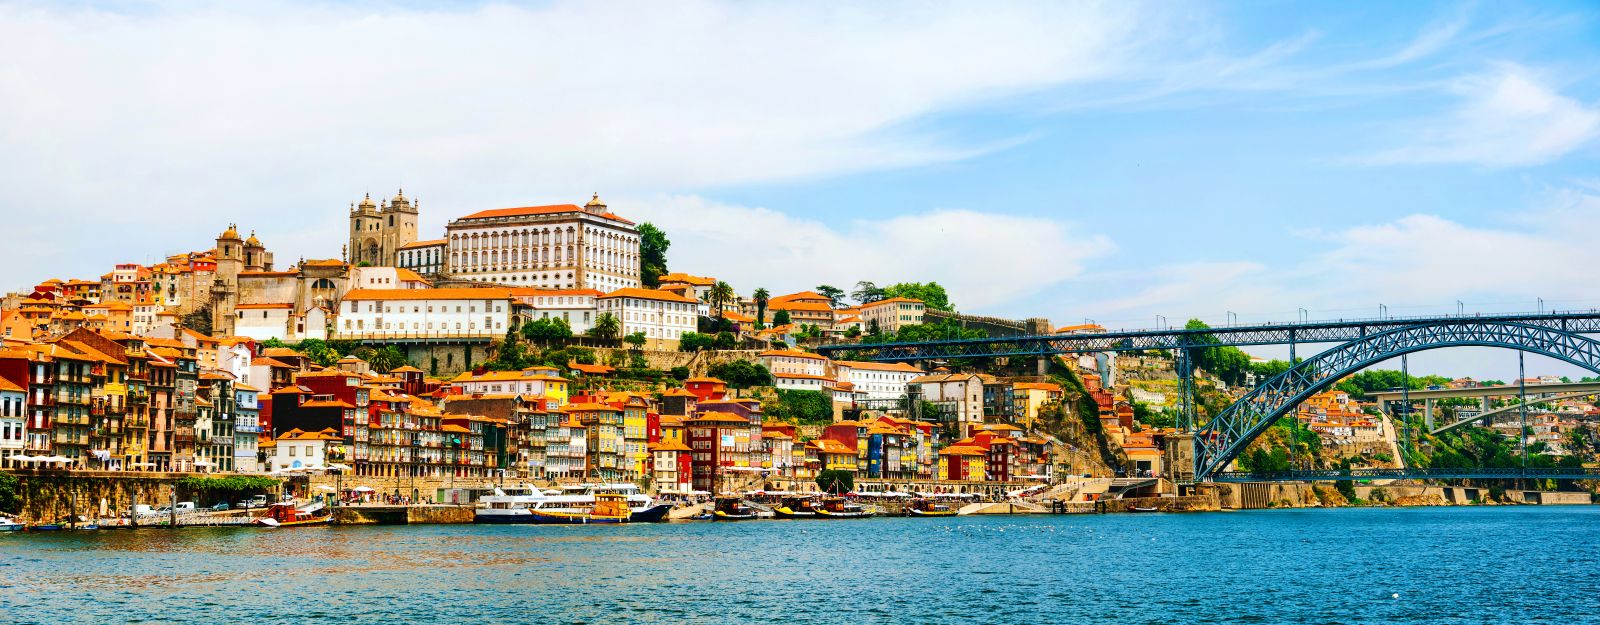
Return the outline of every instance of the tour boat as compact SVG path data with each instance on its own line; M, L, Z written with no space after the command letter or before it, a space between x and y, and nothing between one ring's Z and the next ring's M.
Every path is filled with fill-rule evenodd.
M749 520L758 518L758 514L755 509L745 504L739 498L733 497L717 498L713 512L714 520Z
M490 524L515 524L538 523L534 512L557 513L584 513L593 509L599 494L616 494L624 497L630 511L629 522L662 522L673 507L667 504L656 504L650 496L640 493L636 485L624 483L574 486L565 489L569 494L547 495L532 486L512 490L525 490L526 494L509 494L497 488L495 494L482 497L474 515L474 522Z
M8 518L0 517L0 532L18 532L27 529L25 524L18 523L13 520Z
M929 517L934 517L953 516L957 515L957 511L946 504L937 502L931 499L919 498L911 501L908 506L907 512L910 516Z
M828 498L823 501L821 506L815 509L820 518L867 518L873 516L872 512L862 505L848 502L841 498Z
M781 505L774 509L777 518L814 518L818 516L815 509L816 505L814 499L802 498L788 498L783 501Z
M326 524L330 523L332 519L331 513L325 509L322 503L315 503L302 508L297 507L291 502L280 502L269 507L265 516L255 520L255 524L271 527L281 527Z
M633 511L627 506L627 496L616 493L596 493L594 497L594 503L588 510L570 511L561 511L536 508L530 511L532 522L542 524L615 524L628 523Z

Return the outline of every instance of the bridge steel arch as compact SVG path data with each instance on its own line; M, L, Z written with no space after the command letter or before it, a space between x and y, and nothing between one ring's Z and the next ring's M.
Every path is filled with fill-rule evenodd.
M1513 322L1464 320L1421 324L1392 329L1353 340L1306 359L1250 391L1194 433L1194 480L1209 481L1273 423L1310 396L1325 389L1344 377L1376 363L1406 354L1440 348L1470 346L1501 347L1549 356L1600 374L1600 342L1573 332Z

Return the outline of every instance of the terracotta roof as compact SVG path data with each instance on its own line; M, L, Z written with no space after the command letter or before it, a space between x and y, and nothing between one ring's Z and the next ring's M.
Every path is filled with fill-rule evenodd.
M349 409L353 409L356 407L341 400L310 400L301 404L301 407L311 408L316 407L333 407Z
M235 305L236 309L246 310L259 309L293 309L293 303L256 303L254 304L239 304Z
M648 449L653 452L656 451L693 451L688 446L677 440L667 440L654 443L648 443Z
M776 311L780 310L789 311L814 312L832 311L831 307L828 303L803 301L789 301L785 302L770 302L766 308L770 311Z
M458 219L483 219L505 217L530 216L585 212L581 207L572 204L515 207L485 210L467 215ZM610 213L603 213L601 217L629 224L634 223Z
M904 363L887 363L856 361L835 361L835 365L839 367L847 367L853 369L877 371L894 371L910 373L923 373L922 370L912 365Z
M783 349L781 350L770 350L760 353L759 356L764 357L787 357L800 358L814 360L821 360L826 361L828 358L819 354L792 349Z
M964 456L982 456L987 455L987 451L980 447L968 445L953 445L940 450L940 455Z
M857 450L850 447L841 442L830 439L818 439L810 443L820 451L825 453L844 454L856 454Z
M441 288L437 289L357 289L349 291L344 297L345 300L366 301L418 300L428 300L509 299L511 295L508 289L500 288Z
M724 381L713 377L692 377L685 380L685 383L703 383L726 384Z
M622 297L686 303L698 303L698 301L684 296L661 290L629 287L615 290L599 297L599 299L606 299Z
M435 240L430 240L416 241L402 245L397 248L401 250L432 246L440 246L446 244L447 240L445 239L437 239Z
M679 273L675 272L663 275L657 280L661 283L683 283L698 286L712 286L715 282L715 278L696 276L684 273Z
M922 300L913 299L911 298L895 297L862 304L859 306L863 310L870 308L889 304L908 303L923 304Z
M688 422L733 423L749 423L748 419L731 413L714 411L708 411L689 419Z
M560 296L586 296L597 297L603 295L603 292L595 289L547 289L526 287L510 288L511 295L521 297Z

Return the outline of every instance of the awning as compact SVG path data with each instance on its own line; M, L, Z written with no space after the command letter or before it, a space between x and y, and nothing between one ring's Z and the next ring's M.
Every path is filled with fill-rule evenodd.
M323 485L319 485L315 487L314 486L314 490L330 492L336 492L336 489L334 487Z
M375 489L364 485L362 485L349 489L355 492L375 492Z

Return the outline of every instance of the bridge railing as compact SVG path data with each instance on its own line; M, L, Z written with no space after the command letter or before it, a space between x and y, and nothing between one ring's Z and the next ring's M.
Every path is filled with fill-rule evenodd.
M1213 481L1228 482L1319 481L1390 479L1600 479L1600 467L1539 467L1535 468L1417 468L1403 469L1393 468L1338 470L1308 470L1244 472L1240 471L1222 472L1215 475Z

